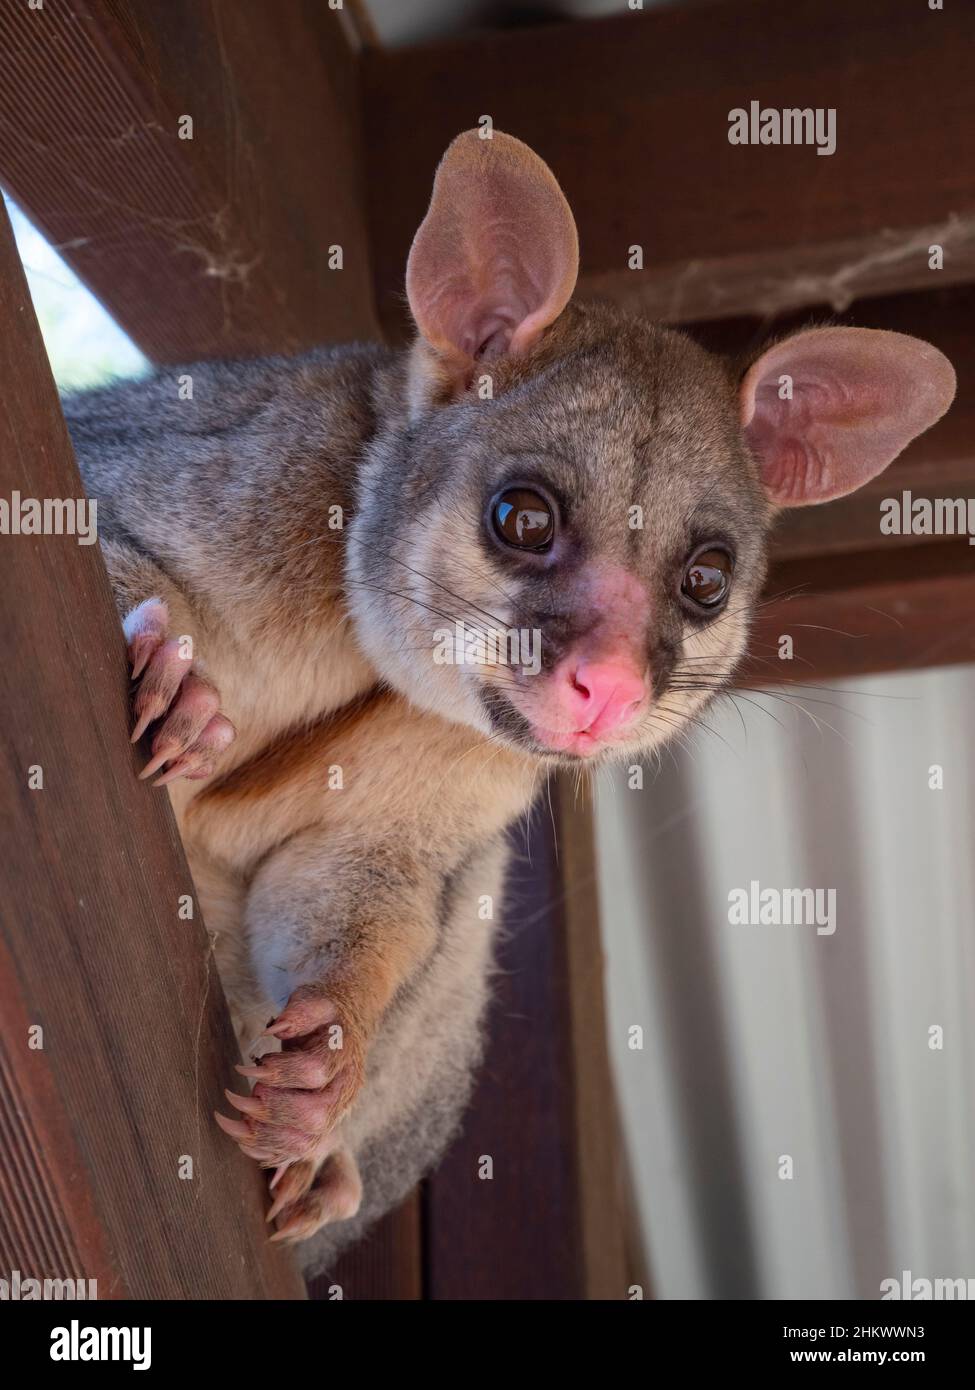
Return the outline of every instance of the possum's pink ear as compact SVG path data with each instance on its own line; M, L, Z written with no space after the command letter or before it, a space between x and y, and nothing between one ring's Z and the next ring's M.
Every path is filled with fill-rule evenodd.
M495 130L489 139L470 129L450 144L437 170L430 207L414 239L407 266L406 287L412 313L423 338L448 360L465 362L527 352L564 307L573 292L578 270L578 240L572 213L550 169L525 143Z
M948 408L955 394L955 372L944 354L926 342L894 332L836 327L805 331L770 348L747 372L741 386L741 419L747 441L760 463L764 486L771 500L781 507L823 502L851 492L882 471L913 438L931 426Z

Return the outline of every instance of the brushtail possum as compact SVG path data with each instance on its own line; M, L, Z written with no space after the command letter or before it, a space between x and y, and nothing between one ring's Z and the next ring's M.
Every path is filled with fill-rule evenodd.
M352 345L285 359L206 363L77 396L67 402L68 421L90 494L98 498L102 538L135 680L133 739L152 735L145 775L169 790L245 1056L249 1093L228 1093L221 1128L270 1173L275 1239L309 1238L317 1267L406 1192L437 1159L460 1120L478 1058L491 971L493 926L478 904L502 897L506 828L525 811L550 768L637 759L692 725L733 676L764 579L766 539L777 509L840 497L872 478L951 404L953 367L932 345L896 333L823 326L776 342L739 374L681 334L609 307L572 301L579 253L573 216L551 171L514 137L467 131L448 147L408 259L405 288L418 333L408 350ZM537 637L537 661L504 638L511 632ZM180 399L180 375L192 378L192 399Z

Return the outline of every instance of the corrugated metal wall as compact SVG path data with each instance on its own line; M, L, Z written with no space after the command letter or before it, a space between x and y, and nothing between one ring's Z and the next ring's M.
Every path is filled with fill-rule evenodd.
M698 735L690 752L665 753L659 773L646 773L642 790L630 789L625 770L604 775L598 788L597 825L612 1051L648 1258L659 1297L880 1297L884 1277L975 1278L975 667L865 679L801 693L808 714L772 694L737 699L741 715L728 703L709 717L716 736ZM754 881L764 887L836 889L836 933L818 934L815 925L731 925L728 893ZM943 767L943 790L929 787L935 764ZM792 1158L792 1179L780 1177L786 1154ZM643 1029L642 1049L632 1046L634 1026Z

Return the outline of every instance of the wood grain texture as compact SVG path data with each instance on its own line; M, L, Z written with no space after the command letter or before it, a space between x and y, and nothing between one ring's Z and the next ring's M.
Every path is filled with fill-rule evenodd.
M929 244L945 244L945 283L975 278L975 168L965 145L975 121L970 55L975 45L975 6L950 4L940 13L912 0L737 0L709 5L655 7L617 17L477 36L401 51L364 53L364 110L371 232L379 310L390 331L403 333L402 274L410 241L427 205L433 168L451 137L489 114L496 126L528 142L551 164L577 217L581 250L581 292L634 304L651 317L675 321L757 312L764 314L825 301L841 308L857 296L927 286ZM824 158L807 146L733 146L727 141L729 112L754 100L773 108L836 108L837 152ZM628 252L635 243L643 248L644 270L628 269Z
M342 14L312 0L211 0L47 0L41 11L19 4L0 6L0 45L5 75L0 87L0 180L149 357L159 362L295 351L320 343L375 337L368 249L361 204L357 64ZM329 268L329 247L342 246L343 269ZM180 120L192 116L192 139L180 139Z
M962 537L924 546L880 548L838 556L809 557L779 564L772 571L767 588L767 602L759 609L751 642L752 659L744 665L736 687L795 682L802 683L888 671L975 662L975 549ZM794 638L794 660L780 660L777 655L779 638L786 633Z
M636 1221L627 1181L619 1117L608 1049L605 967L599 909L591 782L563 774L555 779L553 789L556 840L568 961L567 989L571 1012L571 1064L572 1068L584 1288L586 1299L615 1300L626 1298L630 1277L624 1232Z
M212 1123L211 1114L235 1079L236 1048L202 920L180 920L180 896L194 893L166 798L135 779L139 754L129 746L128 663L99 548L79 545L73 535L0 535L0 606L5 646L0 678L4 723L0 791L4 851L0 867L0 1268L39 1278L94 1277L100 1298L301 1298L305 1291L289 1256L266 1241L263 1176ZM5 212L0 215L0 498L81 498L83 491ZM43 789L28 789L30 768L42 769ZM31 1048L29 1028L43 1029L43 1048ZM186 1156L193 1160L192 1179L178 1176Z

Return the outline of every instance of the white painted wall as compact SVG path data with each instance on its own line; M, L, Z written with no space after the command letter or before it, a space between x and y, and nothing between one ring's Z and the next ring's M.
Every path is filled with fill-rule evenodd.
M773 695L755 697L780 723L738 698L746 729L730 703L709 718L717 736L698 735L692 752L665 753L660 773L647 773L643 791L628 790L624 771L605 775L598 790L597 823L612 1051L645 1241L658 1297L880 1297L880 1280L909 1269L922 1278L975 1276L975 667L858 680L802 693L809 716ZM814 926L732 926L728 920L728 892L756 878L762 886L836 888L836 934L818 935ZM627 1029L637 1023L645 1032L643 1051L629 1049ZM794 1159L794 1180L780 1180L777 1164L784 1153ZM944 766L944 790L929 790L928 768ZM944 1050L929 1048L930 1026L944 1027Z

